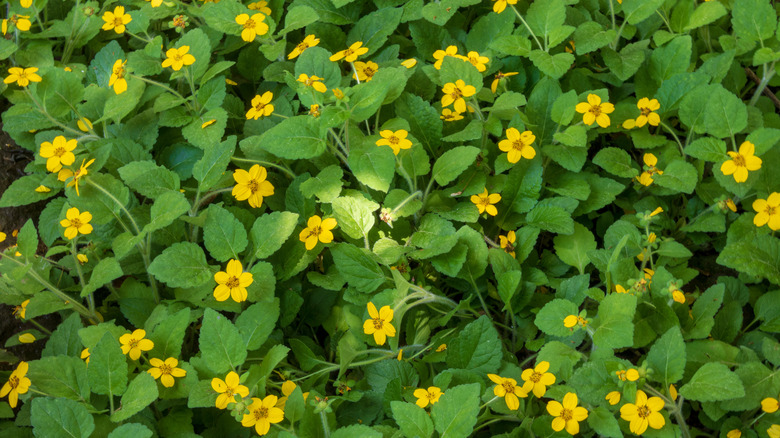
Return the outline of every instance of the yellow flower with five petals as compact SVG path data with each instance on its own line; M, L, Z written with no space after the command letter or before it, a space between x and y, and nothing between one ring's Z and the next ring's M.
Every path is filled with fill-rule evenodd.
M382 138L376 141L376 146L389 146L393 151L394 155L398 155L401 149L408 149L412 147L412 142L406 138L409 133L405 130L401 129L394 132L391 130L383 130L379 132Z
M489 379L496 384L493 391L495 396L499 397L503 397L507 406L511 410L515 410L519 409L519 398L525 398L528 396L528 392L523 391L521 387L517 385L517 381L512 378L507 378L494 374L488 374Z
M251 17L247 14L240 14L235 19L236 23L242 26L241 38L246 42L250 42L254 41L257 35L264 35L268 32L269 28L268 24L264 23L266 16L261 13L255 13Z
M487 212L491 216L496 216L498 212L494 204L495 204L501 200L501 195L497 193L489 194L487 188L485 188L483 193L476 195L472 195L470 199L472 203L476 205L480 214Z
M774 231L780 229L780 193L774 192L765 199L757 199L753 202L752 206L756 213L753 222L758 228L768 224L769 228Z
M578 406L578 399L575 393L568 392L563 399L563 403L553 400L548 402L546 407L549 414L555 417L552 423L552 428L557 432L565 429L570 435L576 435L579 431L579 422L584 421L588 416L588 412L584 407Z
M369 51L368 47L363 47L361 41L359 41L354 43L348 48L344 50L337 52L330 57L329 60L335 62L343 59L347 62L352 62L356 61L359 56L361 56Z
M556 378L553 374L548 372L550 364L546 361L541 361L532 369L525 369L522 373L521 377L524 381L522 389L527 393L532 392L538 398L543 397L546 392L547 387L555 383Z
M476 92L476 88L471 85L466 85L464 81L459 79L454 83L446 83L443 87L443 92L444 94L441 100L442 106L445 107L452 104L454 109L459 113L462 113L466 111L466 103L463 97L472 97Z
M317 91L323 93L327 91L326 85L322 82L321 82L323 78L321 78L315 75L309 76L306 74L301 73L298 78L297 82L303 83L305 86L315 88L313 89Z
M161 383L168 388L174 387L175 381L174 377L179 378L186 376L186 370L178 368L178 359L170 357L164 361L157 358L151 358L149 362L152 367L147 372L155 379L160 379Z
M19 394L27 393L31 384L30 379L26 377L28 366L27 362L22 361L11 374L8 381L3 386L0 390L0 398L8 396L8 402L11 408L16 408Z
M749 171L755 171L760 169L762 164L761 158L755 156L755 145L749 141L745 141L740 146L738 152L730 151L726 153L732 158L724 162L721 166L720 170L725 175L733 175L735 182L740 183L747 181Z
M34 67L25 68L17 67L11 67L8 69L9 75L4 80L4 84L10 84L15 82L22 87L27 87L32 82L41 82L42 78L37 74L38 68Z
M243 398L249 396L249 389L245 386L240 384L240 379L238 374L234 371L230 371L223 380L219 378L213 378L211 382L212 389L219 394L215 402L215 406L219 409L225 409L229 403L235 403L235 395L239 395Z
M274 105L270 103L273 98L273 92L267 91L262 95L257 95L252 99L250 108L246 114L246 118L256 120L261 117L266 116L270 116L274 110Z
M127 90L127 81L125 78L126 71L125 67L127 60L123 61L119 58L114 64L112 68L112 73L109 80L109 87L113 87L115 94L121 94Z
M379 345L384 345L387 337L396 337L396 329L391 323L394 316L394 313L390 306L384 306L377 311L376 306L371 302L367 303L367 308L369 315L369 319L365 320L363 327L364 333L368 335L373 335L375 342Z
M637 435L641 435L647 430L648 426L654 429L661 429L665 424L665 419L659 411L664 408L665 402L659 397L654 397L648 398L645 392L641 390L637 390L635 403L626 403L620 408L621 418L629 422L629 427L631 432Z
M192 65L196 60L194 56L188 53L190 47L186 45L176 48L171 48L166 53L167 58L162 63L163 68L171 67L175 71L179 71L184 66Z
M72 207L66 211L66 219L64 219L60 222L61 226L65 227L64 236L70 240L74 238L79 234L85 235L90 234L93 230L93 226L89 223L93 217L88 211L80 212L78 208Z
M255 164L248 171L241 169L234 170L233 177L237 184L232 191L232 195L239 201L248 200L250 206L254 208L258 208L262 206L263 198L274 195L274 187L267 179L267 171L265 167Z
M276 406L277 402L277 396L273 395L268 395L263 399L252 397L252 403L247 407L249 414L244 414L241 423L245 427L250 427L254 426L258 435L262 436L268 433L270 429L270 425L283 421L284 417L284 411Z
M116 6L113 12L107 10L102 17L104 23L101 30L113 30L118 34L125 33L126 25L132 21L132 17L127 13L126 14L124 6Z
M610 126L610 119L608 115L614 111L614 105L608 102L603 102L599 96L591 93L587 97L587 102L578 103L575 108L576 111L583 114L583 122L589 126L595 122L603 128Z
M296 45L296 46L288 55L288 59L293 59L297 57L303 53L307 49L318 45L321 40L314 35L310 34L305 37L303 41Z
M521 158L532 159L536 156L536 150L530 145L535 141L535 137L531 131L525 131L521 133L515 128L507 128L506 133L507 139L500 141L498 144L499 149L504 152L507 152L507 158L510 163L517 163Z
M56 137L50 142L46 141L41 144L40 156L47 159L46 167L49 172L59 172L63 165L71 166L75 161L75 156L72 151L77 147L77 139L68 140L62 135Z
M418 400L415 402L419 407L424 408L428 406L429 404L432 405L439 401L440 397L444 394L439 387L431 386L427 389L421 388L416 389L413 394Z
M306 228L301 231L299 235L299 240L305 243L306 250L310 250L314 248L318 242L327 243L332 242L334 237L332 231L337 225L336 219L332 218L321 219L317 214L308 219Z
M119 340L123 354L128 355L133 360L138 360L140 357L142 352L151 350L154 348L154 344L150 339L145 339L146 333L144 329L137 329L131 333L127 333L122 335Z
M225 271L219 271L213 277L218 284L214 289L213 294L216 300L221 302L226 300L229 296L235 301L240 303L247 299L247 292L246 288L253 283L253 274L243 271L243 266L239 260L231 259L227 265Z

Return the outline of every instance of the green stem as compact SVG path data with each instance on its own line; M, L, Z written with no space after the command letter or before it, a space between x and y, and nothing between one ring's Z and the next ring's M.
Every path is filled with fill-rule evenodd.
M44 115L47 119L64 130L82 137L82 132L67 126L60 122L56 119L52 117L38 101L29 89L28 87L24 87L24 90L31 99L37 108L40 113Z
M411 194L406 198L392 210L391 209L390 215L392 216L405 205L414 198L422 195L422 192L418 190Z
M672 135L677 143L678 147L683 158L685 158L685 154L683 146L679 138L673 130L669 126L662 122L660 122L660 126L661 126L668 132Z
M71 240L71 253L73 257L79 280L82 290L83 290L86 285L81 267L81 264L77 256L77 244L78 236ZM93 314L95 311L95 307L93 294L89 294L87 297L88 305L89 305L89 309Z
M329 438L330 436L330 430L328 422L326 413L324 411L320 411L320 417L322 424L325 438Z
M522 16L519 12L514 5L509 5L513 10L522 23L526 28L535 41L540 50L544 50L543 46L533 31L529 26Z
M147 83L161 88L167 91L177 97L183 100L185 105L190 112L195 112L194 108L190 105L186 98L179 93L174 90L166 85L156 81L140 76L130 74L129 76L135 79L137 79Z
M763 66L763 70L764 72L762 78L749 102L749 106L755 106L755 105L763 92L771 79L772 79L776 72L774 68L775 64L774 61L769 69L765 63Z
M190 87L192 98L193 96L193 103L197 112L199 115L201 111L200 104L197 99L197 92L194 85L194 79L192 74L192 70L191 66L187 66L184 71L184 75Z
M141 234L141 230L136 222L133 217L126 208L124 204L117 199L113 194L98 184L94 182L91 178L85 177L86 183L97 189L107 196L116 203L129 219L136 233L137 234Z
M140 40L148 44L149 43L152 41L149 39L144 38L131 32L126 30L125 33L129 34L130 36Z
M52 333L51 331L44 327L39 323L33 319L32 318L28 320L26 321L28 321L37 327L43 332L49 335L53 334Z

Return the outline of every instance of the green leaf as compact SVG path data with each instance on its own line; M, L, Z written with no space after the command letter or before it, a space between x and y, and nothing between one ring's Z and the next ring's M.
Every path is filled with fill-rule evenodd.
M727 14L727 10L721 3L716 1L714 3L713 1L700 3L689 17L687 24L683 30L688 31L712 23L723 16Z
M430 438L434 431L433 423L427 412L422 408L412 403L408 403L401 401L392 401L390 404L394 419L399 426L403 435L409 437L413 437Z
M707 289L695 302L692 309L690 324L691 328L686 330L685 335L686 339L705 338L709 336L714 324L714 316L720 308L722 304L725 291L725 284L719 283Z
M205 151L222 140L227 124L228 115L225 109L218 107L212 109L198 117L192 118L190 123L181 130L182 133L189 143ZM204 122L214 120L214 123L204 127Z
M436 161L433 167L432 177L438 184L443 186L453 181L473 163L480 151L478 148L469 146L459 146L444 152Z
M236 325L245 343L247 350L255 350L261 347L266 341L275 327L280 313L279 299L275 299L271 302L262 302L254 304L242 312L236 320Z
M653 51L651 57L649 70L651 77L660 83L670 78L676 74L685 72L689 64L692 53L692 38L688 35L676 37L664 46Z
M295 64L294 71L295 78L299 77L302 73L310 76L314 75L323 78L323 82L328 88L339 87L340 84L341 74L338 64L330 61L329 58L332 54L327 50L320 47L311 47L303 52L298 58ZM308 90L305 94L309 94Z
M380 49L395 30L400 22L403 12L402 8L383 8L362 16L354 25L351 29L347 37L347 42L362 41L364 46L370 50L364 56L368 57Z
M738 376L725 365L718 362L708 362L698 369L688 382L679 389L679 394L689 400L698 401L712 401L727 400L741 397L745 395L745 391L742 383Z
M131 78L127 82L127 90L121 94L110 93L109 97L106 101L100 119L92 122L95 124L107 121L113 121L117 124L137 106L145 89L145 83L140 80Z
M375 430L368 426L360 424L356 424L354 425L342 427L334 431L331 436L333 438L381 438L383 437L382 433Z
M427 214L422 219L418 228L411 237L410 243L420 250L410 253L412 257L419 259L429 258L450 251L457 243L456 231L452 223L435 214Z
M29 259L34 257L34 256L37 251L39 241L36 229L32 219L28 219L17 235L17 242L18 250L24 257Z
M615 293L606 296L599 305L598 316L592 325L595 329L593 336L593 341L596 346L607 348L621 348L633 345L634 330L633 317L636 309L637 299L635 296L627 294L619 294Z
M395 157L391 149L386 147L378 147L375 143L367 138L363 141L359 142L354 142L350 152L348 160L350 169L358 181L372 189L384 192L388 191L395 172Z
M215 78L201 86L201 87L197 92L197 103L198 101L203 109L210 110L218 107L223 104L226 94L226 81L221 77ZM205 115L204 116L204 120L210 120Z
M631 157L625 150L614 147L608 147L600 150L593 159L593 163L604 169L606 171L614 175L625 178L632 178L638 175L639 171L636 167Z
M80 209L80 211L89 211L93 216L92 225L101 225L110 222L120 215L120 205L125 206L129 203L130 195L129 189L112 175L99 173L94 175L90 174L89 179L104 189L108 194L90 185L85 185L80 188L80 195L76 194L74 189L67 189L68 200L71 205Z
M0 208L5 207L16 207L33 203L50 198L59 194L59 190L53 189L47 193L39 193L34 190L41 185L44 180L42 175L35 174L33 175L26 175L14 180L9 187L7 187L0 198Z
M475 66L468 61L448 56L446 56L443 61L439 73L440 80L438 84L443 85L447 83L454 83L458 80L463 80L466 85L470 85L475 87L477 94L482 88L483 80L482 75Z
M111 414L110 418L112 422L121 422L131 417L145 408L157 399L158 395L158 387L156 381L149 373L141 372L131 381L121 399L119 408Z
M613 413L603 406L599 406L589 412L588 419L588 423L595 432L600 436L611 438L621 438L624 436L620 429L618 421Z
M484 242L484 239L481 233L464 224L457 232L458 244L465 245L468 247L467 257L461 270L458 275L459 278L463 278L471 283L476 283L477 279L483 275L488 265L488 249Z
M657 339L649 351L647 359L649 365L654 371L653 377L666 386L682 379L685 370L686 360L686 353L685 344L681 333L679 327L675 326L670 329L661 337Z
M293 30L302 28L308 25L316 22L319 18L319 16L315 10L309 6L301 5L303 6L298 6L288 9L285 18L285 28L279 32L280 35L284 35Z
M546 304L542 308L537 314L534 323L540 330L549 335L561 337L565 337L572 334L572 330L564 326L563 320L570 315L579 315L579 310L575 304L568 300L556 298Z
M255 256L261 260L270 256L280 249L284 242L288 239L295 229L297 225L299 216L297 213L286 212L273 212L260 216L255 222L251 231L251 236L255 251Z
M191 313L190 309L185 307L181 310L169 316L157 325L148 338L154 342L154 347L149 354L150 357L165 358L172 357L177 358L180 356L185 334L189 326Z
M720 138L731 137L740 132L747 126L747 108L745 103L738 97L718 84L710 87L710 95L706 105L702 102L697 103L707 108L704 114L704 126L707 132L715 137Z
M654 175L654 182L660 186L679 192L691 194L696 187L698 180L698 173L693 165L683 160L679 159L671 162L663 170L663 175Z
M551 0L542 2L534 2L528 9L526 16L526 21L535 34L540 37L549 35L554 30L564 24L566 17L566 12L563 0Z
M770 2L762 0L735 0L732 5L732 24L734 31L738 37L751 41L761 41L772 37L777 26L777 14Z
M73 313L64 320L50 336L42 353L42 357L46 357L62 355L67 356L77 356L81 351L83 347L78 336L78 330L83 327L79 313Z
M755 277L764 278L776 285L780 285L780 240L766 235L760 235L748 240L741 240L728 243L718 256L717 263Z
M710 137L701 137L692 142L684 149L686 154L693 157L707 161L720 163L728 159L726 143L722 140Z
M552 205L536 205L528 214L526 218L526 223L537 228L555 233L568 235L574 233L574 222L570 213L560 207Z
M339 228L349 236L354 239L360 239L367 235L375 223L375 218L373 212L379 209L379 204L372 201L359 194L337 197L332 203L333 213L338 223Z
M374 291L385 282L385 274L380 267L371 257L367 252L350 244L345 243L341 243L336 245L332 248L331 252L336 268L352 287L356 288L359 292L369 293Z
M204 313L203 322L199 337L199 345L202 356L207 365L214 373L223 374L230 370L234 370L243 363L247 356L247 352L244 340L235 325L226 317L208 307Z
M97 394L106 394L121 395L126 390L128 378L127 373L127 361L116 338L110 333L105 333L95 347L90 349L90 362L87 368L87 375L89 380L91 391Z
M329 203L338 197L341 192L343 184L342 180L344 173L339 165L332 165L323 169L316 177L312 177L300 185L300 190L303 195L309 198L316 195L319 202Z
M573 40L575 44L577 55L587 54L607 45L615 40L616 32L614 29L604 30L603 26L593 21L586 21L578 27L574 33Z
M225 140L206 149L202 158L194 164L192 172L193 177L201 183L199 187L202 193L213 187L219 180L226 169L235 150L236 142L236 136L230 136Z
M569 70L575 59L574 55L567 53L560 53L553 55L547 52L540 50L534 50L530 52L529 58L538 69L545 74L555 79L559 79Z
M479 384L475 383L456 386L445 391L438 402L433 405L431 409L431 417L434 423L436 431L438 431L441 437L454 438L465 438L470 436L477 421L477 415L479 411L479 399L480 391Z
M630 24L635 25L654 15L657 9L663 5L664 0L648 0L644 1L640 0L626 0L622 6L626 21Z
M107 257L99 261L93 270L88 283L82 290L80 296L85 297L89 295L104 285L122 276L123 274L121 267L115 258L111 257Z
M457 336L448 343L447 365L451 368L463 369L482 374L494 372L499 368L502 356L501 344L498 333L487 316L483 315L460 330Z
M95 428L93 417L88 411L84 404L72 400L57 398L35 397L32 401L32 405L30 413L30 419L35 436L51 438L86 438L90 437Z
M584 268L590 263L590 259L587 254L588 252L596 249L597 245L593 233L584 226L576 222L574 224L574 233L570 235L559 235L554 238L554 246L557 256L565 263L578 269L580 274L584 274Z
M205 254L198 244L187 242L180 242L172 245L159 254L149 266L149 272L161 281L172 287L193 287L200 286L212 279L211 267L207 264Z
M395 102L395 106L396 116L408 121L410 128L410 133L422 143L424 149L432 151L438 148L441 143L443 126L443 122L439 117L439 113L424 99L419 96L408 93L404 93ZM417 176L426 174L429 169L422 173L415 173Z
M152 438L153 433L147 426L137 423L128 423L120 426L113 430L108 436L108 438Z
M503 35L493 40L489 45L490 49L494 50L500 53L513 56L518 56L529 57L532 45L531 41L526 37L518 35Z
M178 191L180 188L180 180L177 174L162 166L158 166L152 161L134 161L118 169L118 173L127 186L146 197L154 199L169 191Z
M155 201L151 208L150 215L150 222L143 229L141 234L134 236L134 241L140 238L143 238L143 234L151 232L166 227L171 224L182 215L190 210L191 206L183 194L177 191L168 191L159 196Z
M240 141L239 145L248 157L263 156L264 151L285 159L311 159L320 155L326 150L326 142L320 134L318 120L309 116L295 116L284 120L259 136L250 136Z
M78 401L89 399L90 390L86 364L77 357L59 355L51 356L29 362L28 378L35 383L35 388L53 397L62 397ZM81 347L77 351L81 353Z
M632 77L639 69L645 59L645 50L649 44L649 40L642 41L626 45L619 53L608 47L603 47L601 51L605 64L614 75L621 81L625 81ZM632 3L642 3L637 0Z
M239 259L239 255L246 247L248 243L247 234L246 230L240 221L231 213L219 205L211 204L207 210L206 222L203 227L203 233L204 243L207 249L213 258L221 262L225 262L229 259Z

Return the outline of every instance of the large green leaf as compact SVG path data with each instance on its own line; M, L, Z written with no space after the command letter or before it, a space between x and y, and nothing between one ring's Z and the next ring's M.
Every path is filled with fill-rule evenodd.
M286 212L274 212L263 215L256 219L251 231L251 236L254 246L255 256L259 259L264 259L272 255L281 248L282 244L288 239L295 229L299 218L298 214L284 211Z
M442 156L437 159L433 167L432 177L438 184L443 186L451 182L467 169L473 163L480 151L478 148L469 146L459 146L445 152Z
M325 139L321 136L317 119L307 116L296 116L287 119L258 136L250 136L240 141L239 145L248 157L263 156L264 152L268 152L278 157L288 159L310 159L321 155L326 149Z
M119 343L112 333L105 333L95 347L90 349L90 363L87 368L87 372L92 392L99 394L106 394L121 395L125 390L127 386L128 376L127 360L120 347Z
M342 276L346 279L348 283L359 291L369 293L374 291L385 282L385 275L379 265L374 261L369 253L350 244L346 243L341 243L332 248L331 252L336 267Z
M153 274L156 278L172 287L193 287L202 285L212 278L212 271L207 263L205 254L199 245L188 242L179 242L165 249L162 254L156 257L149 267L149 272Z
M465 326L448 345L447 364L450 368L457 368L483 374L496 372L500 364L502 354L501 343L496 330L487 316L483 316Z
M656 373L652 376L663 383L664 386L676 382L682 378L685 369L686 359L686 355L685 344L679 328L675 326L667 331L664 335L655 342L648 353L648 363Z
M738 376L725 365L718 362L708 362L698 369L688 382L679 389L680 395L690 400L699 401L713 401L735 399L745 395L745 391L742 383Z
M75 401L62 398L55 398L37 397L32 400L32 405L30 413L30 420L35 436L51 438L86 438L90 437L95 428L93 417L88 411L84 404Z
M431 417L434 423L436 431L438 431L441 437L454 438L465 438L470 436L477 421L477 415L479 411L479 399L480 391L479 384L475 383L456 386L445 391L438 402L434 404L431 410Z
M157 399L159 393L157 384L155 380L149 373L141 372L129 384L127 390L123 395L120 401L120 407L110 415L111 422L121 422L131 417L145 408Z
M199 345L202 356L208 366L214 373L223 374L230 370L234 370L243 363L247 356L247 351L245 342L235 325L226 317L211 309L206 309L204 314L202 327L199 334Z
M212 204L207 210L206 220L203 229L204 244L213 258L221 262L225 262L229 259L239 259L239 254L245 249L248 244L247 234L246 230L240 221L229 211L218 205Z

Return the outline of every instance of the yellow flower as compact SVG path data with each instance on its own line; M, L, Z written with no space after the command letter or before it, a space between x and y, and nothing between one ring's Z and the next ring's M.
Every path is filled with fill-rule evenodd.
M299 240L305 243L306 250L311 250L316 246L317 242L328 243L332 242L334 237L331 230L337 226L337 221L333 218L327 218L323 220L317 215L308 218L307 227L299 233Z
M462 114L458 112L454 112L448 108L444 108L440 117L440 119L441 119L445 121L455 121L462 120L463 118Z
M248 172L242 169L234 170L233 177L237 184L232 191L232 195L240 202L248 199L250 207L257 208L262 207L263 198L274 194L274 187L267 179L267 171L265 167L255 164L250 169Z
M369 335L373 335L375 342L379 345L384 345L387 337L396 337L396 328L390 323L393 319L394 313L390 306L383 306L378 312L373 302L368 302L367 307L369 318L364 322L363 329L365 334Z
M77 128L83 132L88 132L93 129L93 125L91 121L84 117L82 117L77 120Z
M412 145L412 142L406 138L409 133L405 130L401 129L394 132L390 130L383 130L379 132L382 137L383 138L376 141L376 146L390 146L394 154L398 155L401 149L410 149Z
M11 408L16 408L19 394L27 393L31 383L30 379L26 377L28 366L27 362L22 361L12 373L7 381L0 390L0 398L4 397L8 394L8 402Z
M313 87L317 91L323 93L328 90L323 82L321 82L323 78L321 78L315 75L309 76L303 73L298 76L297 81L302 83L308 87Z
M572 328L577 325L578 321L578 316L576 315L569 315L564 318L563 323L566 328Z
M18 317L22 319L25 319L26 307L29 303L30 301L29 299L24 301L18 306L15 306L13 311L13 315ZM5 239L0 239L0 243L3 240ZM0 233L1 234L4 236L4 233Z
M226 78L225 81L227 85L233 85L234 87L238 83L230 79Z
M75 186L75 191L76 189L77 196L80 196L79 191L79 182L81 178L88 174L88 168L95 160L93 159L85 164L85 160L82 160L82 163L80 167L76 172L72 174L73 180L67 183L67 187L71 187ZM59 173L62 174L62 171ZM59 174L58 177L59 180Z
M88 348L84 348L86 349L83 349L80 355L80 358L84 360L86 364L89 364L90 358L90 353Z
M419 407L424 408L430 404L431 405L439 401L439 398L444 394L439 387L432 386L427 389L419 388L414 391L413 396L419 399L415 402Z
M25 333L18 336L18 339L20 343L24 343L26 344L33 343L36 339L34 335L30 333Z
M413 67L417 64L417 60L414 58L409 58L411 59L407 59L401 62L401 65L409 69Z
M614 111L614 105L608 102L602 103L601 98L595 94L589 94L587 97L587 102L578 103L575 108L576 111L583 114L583 122L589 126L595 122L600 126L604 128L610 126L610 120L608 115Z
M11 17L11 21L15 24L16 28L21 31L29 31L31 27L31 23L29 19L29 16L13 14Z
M498 397L503 397L507 406L510 410L517 410L519 407L519 398L525 398L528 396L528 392L523 391L521 387L517 386L517 383L515 379L501 377L495 374L487 374L488 378L496 384L494 388L494 395Z
M65 227L64 236L70 240L77 236L79 234L90 234L94 228L89 223L93 216L87 211L80 213L78 208L73 207L67 210L65 219L60 222L61 226Z
M286 402L297 386L294 382L290 380L286 380L282 385L281 392L282 390L283 397L280 397L275 406L283 410L286 406ZM309 392L302 393L304 401L308 398Z
M436 61L434 64L435 69L440 69L444 59L446 56L455 57L457 56L458 49L455 45L450 45L444 50L438 50L433 53L433 56Z
M196 60L192 54L187 53L191 47L185 45L178 48L171 48L166 53L167 58L162 63L163 68L171 67L175 71L179 71L184 66L192 65Z
M282 422L284 418L284 414L283 410L275 406L277 402L277 396L273 395L268 395L263 399L252 397L252 404L247 407L249 413L244 415L241 424L246 427L250 427L254 426L257 433L261 436L267 434L270 429L270 424Z
M486 212L492 216L497 216L497 208L492 204L495 204L501 200L501 195L497 193L489 194L487 188L485 188L483 193L479 195L472 195L470 199L472 203L476 205L478 209L480 214Z
M780 409L780 403L777 398L767 397L762 400L761 403L762 410L767 413L774 413Z
M240 384L240 380L238 374L232 371L227 374L224 380L217 378L213 378L211 382L212 389L218 393L219 393L215 403L216 407L220 409L225 409L229 403L235 403L234 395L239 395L243 398L249 396L249 389L245 386Z
M205 128L214 124L215 122L216 124L216 119L211 119L206 121L201 125L201 129L205 129Z
M738 429L733 429L728 432L727 431L726 438L741 438L742 434L742 432Z
M569 45L565 46L564 51L567 53L574 53L576 49L575 41L571 40L569 41Z
M446 83L443 88L443 92L444 94L441 100L442 106L448 106L452 104L454 108L458 113L462 113L466 111L466 103L463 97L468 97L473 96L476 92L476 88L470 85L466 85L463 80L458 79L455 83Z
M159 7L162 4L163 0L147 0L145 1L150 1L152 9L153 8Z
M51 191L51 189L43 185L39 185L35 190L36 192L41 193L47 193Z
M7 237L6 233L0 232L0 242L1 242L5 241Z
M677 399L678 394L676 389L674 385L670 383L669 388L669 392L670 396L673 401L676 401Z
M123 354L128 355L133 360L138 360L141 355L142 351L148 351L154 348L154 344L150 339L145 339L146 333L144 329L137 329L131 333L123 334L119 339Z
M625 377L629 381L634 382L638 380L640 376L637 370L633 368L632 368L628 370L627 369Z
M487 69L485 64L489 62L489 58L485 56L481 56L478 52L474 51L470 51L466 56L467 61L477 68L478 72L483 72Z
M177 367L178 365L178 360L172 357L170 357L164 361L157 358L151 358L149 362L152 367L147 372L156 379L160 379L163 385L168 388L173 387L175 382L174 377L180 378L186 376L186 370Z
M535 141L535 137L531 131L525 131L521 133L515 128L508 128L506 132L507 139L500 141L498 144L499 149L504 152L507 152L507 158L510 163L517 163L521 158L532 159L536 156L536 150L530 145Z
M437 346L436 352L441 352L446 350L447 349L447 345L445 344L441 344L438 348Z
M9 84L15 82L20 86L27 87L30 82L41 82L42 78L37 74L38 68L34 67L25 68L17 67L11 67L8 69L9 75L4 79L4 83Z
M643 155L643 161L646 167L646 169L640 176L636 178L639 183L645 186L649 186L654 181L652 177L655 174L662 175L663 171L660 170L655 167L657 164L657 159L655 155L651 153L647 153Z
M57 172L62 169L62 165L69 165L73 164L75 160L75 156L72 152L77 146L77 139L68 140L61 135L54 138L52 142L43 142L41 145L40 156L47 159L46 167L49 172Z
M676 290L672 292L672 296L674 301L679 303L684 304L686 300L685 296L682 291L678 290Z
M727 152L731 159L724 162L721 166L720 170L725 175L733 175L735 182L739 183L747 181L748 176L748 171L755 171L761 169L762 160L758 157L754 155L755 151L755 147L753 143L746 141L741 144L738 152L729 151Z
M105 22L102 27L102 30L114 30L118 34L125 32L125 26L133 20L130 15L125 13L125 8L122 6L116 6L113 12L107 10L102 17Z
M121 94L127 90L127 81L125 78L126 71L125 68L127 61L123 61L119 58L114 64L112 68L112 73L109 80L109 87L113 87L116 94Z
M84 264L88 262L88 258L86 255L82 254L77 254L76 259L77 257L78 262L83 265Z
M609 393L608 393L604 400L607 400L609 404L614 406L615 405L620 401L621 397L621 393L618 391L613 391Z
M495 2L493 6L493 8L494 12L498 13L502 13L505 9L507 5L508 4L513 5L517 3L517 0L492 0Z
M538 398L544 397L547 387L555 383L556 379L552 373L547 372L550 364L546 361L540 361L534 369L525 369L520 377L525 381L522 388L526 393L531 392Z
M303 41L298 44L288 55L288 59L293 59L297 57L301 54L307 49L318 45L320 41L315 35L311 34L305 37Z
M353 64L357 72L357 79L361 82L366 82L371 81L374 75L378 70L378 65L371 61L363 62L357 61ZM353 78L355 78L355 74L353 72Z
M273 92L267 91L262 95L257 95L252 99L250 108L246 114L246 118L256 120L261 117L266 116L270 116L274 110L274 105L270 103L273 98Z
M333 88L332 91L335 97L340 100L344 98L344 94L343 91L337 88Z
M616 293L628 293L628 291L622 286L618 284L615 285Z
M251 17L247 14L240 14L235 19L236 23L244 27L241 33L242 39L247 42L250 42L254 41L257 35L263 35L267 33L269 29L269 26L263 22L267 16L261 13L255 13Z
M399 351L397 357L397 361L399 361L403 360L403 349L399 349Z
M363 42L359 41L354 43L348 48L344 50L338 52L331 56L329 59L334 62L343 59L347 62L352 62L356 61L358 57L368 52L369 49L366 47L362 47Z
M497 87L500 81L507 77L511 76L516 75L519 73L517 72L511 72L503 73L500 71L495 75L494 79L491 84L491 91L492 93L496 93Z
M555 417L552 423L552 427L556 432L564 429L571 435L576 435L579 431L579 422L588 418L588 412L584 407L578 406L578 399L576 394L570 392L564 395L562 404L554 400L547 402L547 410L549 414Z
M768 430L767 428L767 433L770 438L780 438L780 425L776 424L772 424L772 425Z
M20 0L20 3L23 8L30 8L32 4L33 0Z
M316 118L317 117L321 116L320 105L316 104L314 104L310 107L309 111L309 115L310 115Z
M641 435L646 431L648 426L654 429L661 429L665 424L665 419L659 411L664 407L664 401L659 397L652 397L648 399L647 395L641 390L636 391L636 399L635 403L626 403L620 408L621 418L630 422L629 427L631 432L637 435Z
M251 10L255 10L260 12L266 15L271 15L272 11L271 10L268 6L267 2L262 0L257 2L251 3L246 7Z
M218 284L215 288L213 294L216 300L221 302L226 300L229 296L235 301L240 303L247 299L247 292L246 288L253 283L253 274L244 271L241 262L232 258L227 265L225 271L219 271L214 275L214 279Z
M505 252L509 254L513 257L516 257L515 249L514 244L516 240L516 234L514 230L507 232L507 236L503 236L499 235L499 242L500 246Z
M648 123L653 126L658 126L660 123L660 116L654 112L661 108L657 99L653 99L651 100L645 97L640 99L637 104L638 109L641 111L641 115L635 119L626 120L623 124L624 129L631 129L635 127L642 127Z
M728 198L725 202L727 208L731 210L733 212L737 212L737 208L734 202L731 198Z
M752 222L758 227L768 224L769 228L774 231L780 229L780 193L774 192L765 199L757 199L753 202L752 207L757 213Z

